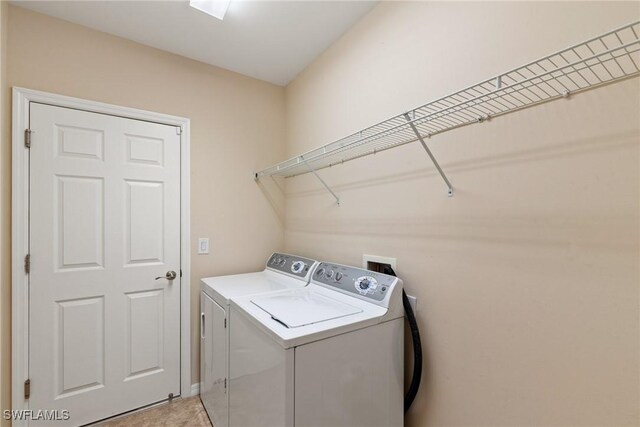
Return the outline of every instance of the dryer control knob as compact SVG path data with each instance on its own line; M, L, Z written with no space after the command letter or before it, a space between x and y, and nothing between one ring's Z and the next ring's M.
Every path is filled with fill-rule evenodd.
M300 261L297 261L292 264L291 269L292 272L297 274L303 272L306 265L304 262Z
M355 287L359 292L363 293L367 293L370 288L372 290L377 288L377 281L374 277L368 276L363 276L356 279L355 283Z

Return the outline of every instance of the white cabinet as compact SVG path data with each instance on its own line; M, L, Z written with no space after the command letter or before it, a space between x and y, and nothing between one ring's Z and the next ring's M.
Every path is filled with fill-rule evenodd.
M200 320L201 346L201 373L200 395L204 406L214 426L219 427L228 427L227 364L227 346L228 340L226 332L227 323L225 310L205 293L201 291L201 316Z

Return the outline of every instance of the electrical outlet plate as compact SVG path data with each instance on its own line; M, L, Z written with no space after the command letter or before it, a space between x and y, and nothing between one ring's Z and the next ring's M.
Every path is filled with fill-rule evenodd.
M379 256L375 255L363 254L362 260L362 264L363 268L368 269L369 263L370 262L390 265L396 271L397 263L396 258L387 257Z
M417 299L415 296L407 295L407 297L412 308L415 313L416 311L417 303Z

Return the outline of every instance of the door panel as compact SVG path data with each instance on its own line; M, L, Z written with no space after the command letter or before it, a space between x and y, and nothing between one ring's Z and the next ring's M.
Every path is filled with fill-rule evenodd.
M161 139L151 138L138 135L127 135L128 157L128 162L159 166L163 166L163 161L164 141Z
M98 297L58 302L56 329L57 343L56 359L59 363L56 367L57 399L63 398L73 394L84 393L96 388L104 386L105 357L104 352L105 335L104 312L104 298Z
M104 261L104 179L100 177L60 176L56 176L54 214L57 225L54 241L55 249L57 251L58 269L74 270L80 268L103 268Z
M128 300L128 343L127 355L128 365L126 381L145 375L155 374L163 369L163 327L164 323L163 290L155 290L131 293L127 294Z
M162 263L163 257L163 209L162 211L164 190L162 182L127 181L127 204L125 214L127 218L127 264L154 263Z
M61 125L55 125L58 133L54 148L57 147L58 156L64 156L77 157L89 159L93 159L102 161L104 158L104 132L99 129L87 129Z
M171 282L164 278L166 271L180 271L180 137L175 127L35 103L30 103L30 127L33 133L30 154L30 252L32 262L30 276L30 349L29 362L31 385L30 409L66 409L70 411L69 425L80 425L134 409L180 393L180 276Z
M224 309L203 292L201 293L201 399L215 427L227 427L228 423L227 362L227 343L226 314Z

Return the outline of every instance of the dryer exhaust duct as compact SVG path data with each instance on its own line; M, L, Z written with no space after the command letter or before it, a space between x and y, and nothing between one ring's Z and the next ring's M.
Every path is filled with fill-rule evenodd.
M403 305L406 313L406 317L409 324L411 334L414 357L414 361L413 372L410 385L406 393L404 401L404 409L406 413L410 408L418 392L421 380L422 372L422 351L420 334L414 310L416 301L415 297L409 297L403 289L402 293ZM369 255L363 255L363 267L371 271L379 272L388 275L395 276L396 259Z

